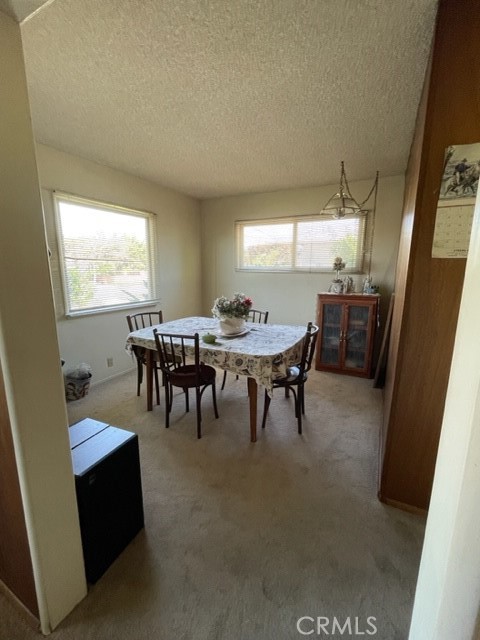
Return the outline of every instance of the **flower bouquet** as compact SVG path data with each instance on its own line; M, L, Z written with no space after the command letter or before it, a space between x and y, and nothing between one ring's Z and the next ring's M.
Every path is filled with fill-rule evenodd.
M241 318L245 319L248 317L252 304L252 300L243 293L235 293L233 298L229 300L226 296L221 296L215 300L212 310L213 315L218 318Z
M243 293L235 293L232 299L222 296L216 299L212 308L213 316L219 319L221 332L227 335L231 335L239 333L244 329L244 325L252 306L252 300Z
M341 257L337 256L334 260L333 265L333 269L336 273L336 277L331 283L329 288L329 292L336 293L340 293L344 292L344 285L343 281L339 278L340 271L345 268L346 264Z

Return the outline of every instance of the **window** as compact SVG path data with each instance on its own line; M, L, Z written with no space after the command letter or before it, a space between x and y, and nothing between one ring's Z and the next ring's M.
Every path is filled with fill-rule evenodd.
M61 268L65 301L65 311L67 315L77 315L124 307L141 306L154 301L153 254L153 214L118 207L60 193L54 193Z
M236 222L237 269L254 271L309 272L331 272L334 258L340 255L346 263L345 273L362 273L364 256L367 221L367 212L359 215L348 215L339 220L320 215Z

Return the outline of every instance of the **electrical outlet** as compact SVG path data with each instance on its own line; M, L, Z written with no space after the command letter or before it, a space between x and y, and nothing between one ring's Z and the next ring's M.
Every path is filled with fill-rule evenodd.
M108 357L107 360L107 367L113 367L113 359L112 357Z

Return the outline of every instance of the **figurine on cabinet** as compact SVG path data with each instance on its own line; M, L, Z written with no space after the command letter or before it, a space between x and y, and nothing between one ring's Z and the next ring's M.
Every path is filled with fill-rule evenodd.
M353 293L354 291L354 287L353 278L349 276L346 276L343 281L343 293Z
M379 286L377 285L373 285L372 282L372 278L373 277L369 276L363 280L363 293L366 294L378 294L379 292Z
M339 294L343 293L343 291L344 283L339 279L337 280L333 280L330 285L328 291L331 293L335 293Z
M365 295L365 293L370 293L370 288L372 284L372 278L371 276L367 276L364 280L363 282L363 286L362 291Z

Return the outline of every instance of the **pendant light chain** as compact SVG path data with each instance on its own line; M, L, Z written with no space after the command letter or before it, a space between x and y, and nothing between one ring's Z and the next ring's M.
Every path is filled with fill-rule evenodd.
M373 193L375 193L374 204L374 208L376 202L378 183L379 177L379 173L377 170L376 175L376 177L373 185L368 195L365 199L360 205L362 208L364 204L369 200Z
M368 240L368 244L366 248L363 252L364 259L367 263L367 276L371 279L371 273L376 216L377 197L379 181L379 171L377 170L374 182L366 198L360 203L352 196L345 169L345 164L343 160L341 162L341 171L339 188L338 193L331 197L321 211L332 213L334 219L340 219L345 217L348 212L354 215L362 215L366 217L369 228ZM373 195L373 209L364 208Z
M364 201L361 206L362 206L368 201L372 194L374 194L373 206L371 222L370 238L369 243L368 272L368 277L371 278L371 269L373 249L373 245L375 226L376 213L377 197L378 189L379 173L377 170L375 181L373 186L368 196Z
M341 176L340 185L342 189L342 179L346 190L346 194L350 198L356 203L357 203L355 199L353 197L351 193L349 185L344 167L344 161L341 161ZM362 205L359 205L360 209ZM366 202L367 198L364 202Z
M371 216L370 230L368 248L368 267L367 272L369 279L371 276L371 270L373 250L373 244L375 228L377 199L379 176L379 172L378 170L372 187L366 198L359 204L359 211L366 211L362 209L372 196L374 196L373 205ZM351 193L348 181L344 167L344 163L342 160L341 166L340 192L344 183L346 195L356 202Z
M377 197L379 181L379 171L377 170L374 182L366 198L360 204L352 195L346 174L344 161L342 159L341 164L341 171L339 189L338 193L334 194L327 202L322 209L322 213L330 213L335 220L344 218L347 214L365 217L369 228L368 243L367 247L363 249L363 258L367 263L368 268L367 273L370 280L371 272L376 215ZM364 208L373 195L373 209Z

